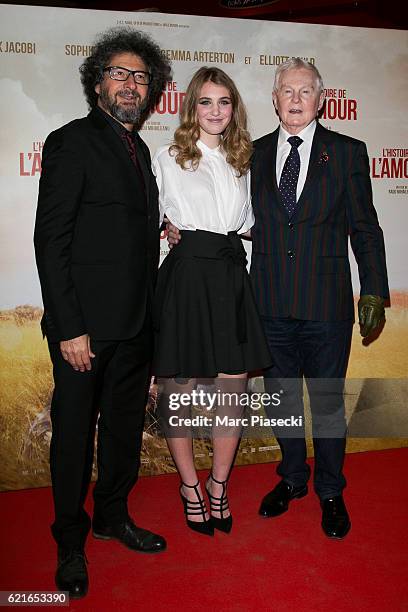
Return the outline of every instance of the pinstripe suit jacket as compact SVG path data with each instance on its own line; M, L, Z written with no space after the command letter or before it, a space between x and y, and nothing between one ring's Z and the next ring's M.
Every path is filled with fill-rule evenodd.
M276 180L276 155L279 129L256 141L252 167L252 200L256 221L252 231L252 251L251 276L260 314L267 317L290 317L307 320L328 321L354 319L354 307L348 251L348 237L358 265L361 293L389 297L383 236L373 204L367 152L364 142L327 130L318 124L314 136L306 181L294 214L289 218L280 196Z

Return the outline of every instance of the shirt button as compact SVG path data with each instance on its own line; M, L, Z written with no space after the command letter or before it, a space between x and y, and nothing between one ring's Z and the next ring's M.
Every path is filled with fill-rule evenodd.
M294 256L294 252L292 250L288 250L288 252L287 253L289 258L293 258Z
M294 228L294 226L292 222L289 222L288 225L289 228L292 229Z

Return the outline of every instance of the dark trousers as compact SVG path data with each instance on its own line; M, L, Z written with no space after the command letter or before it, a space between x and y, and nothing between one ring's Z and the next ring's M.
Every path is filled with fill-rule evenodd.
M58 343L49 343L55 385L51 407L52 435L50 454L50 462L55 511L55 521L52 526L52 532L57 543L66 547L83 547L90 525L90 519L83 506L91 477L96 423L99 414L97 448L98 478L94 490L94 516L109 524L120 522L127 517L127 497L137 479L139 466L146 403L148 394L152 343L151 331L145 329L137 337L123 341L91 341L91 347L96 356L92 361L92 370L87 372L76 372L62 357Z
M321 500L341 494L346 482L342 471L344 461L346 426L344 410L343 389L350 350L353 324L351 320L327 322L298 320L290 318L263 318L264 328L274 363L272 367L265 372L265 388L268 393L282 392L282 413L277 409L270 408L267 412L271 418L293 414L304 418L303 397L303 376L306 380L309 394L313 426L313 439L315 459L314 488ZM282 454L282 460L277 470L282 479L296 487L304 486L309 479L310 469L306 462L306 444L303 429L293 429L287 436L288 430L274 429Z

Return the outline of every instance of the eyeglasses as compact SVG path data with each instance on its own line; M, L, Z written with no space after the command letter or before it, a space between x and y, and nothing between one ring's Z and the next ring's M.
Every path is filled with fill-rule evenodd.
M108 72L111 79L118 81L125 81L132 75L136 83L142 85L148 85L151 79L151 75L149 72L138 70L130 70L117 66L108 66L103 69L103 72Z

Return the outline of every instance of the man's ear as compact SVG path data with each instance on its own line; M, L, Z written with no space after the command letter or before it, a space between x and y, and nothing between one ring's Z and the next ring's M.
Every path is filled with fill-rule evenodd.
M96 84L94 89L97 94L100 95L100 83L98 83Z
M325 97L325 95L324 91L322 91L319 98L318 111L320 111L324 103Z
M273 91L272 93L272 101L275 108L276 110L276 95Z

